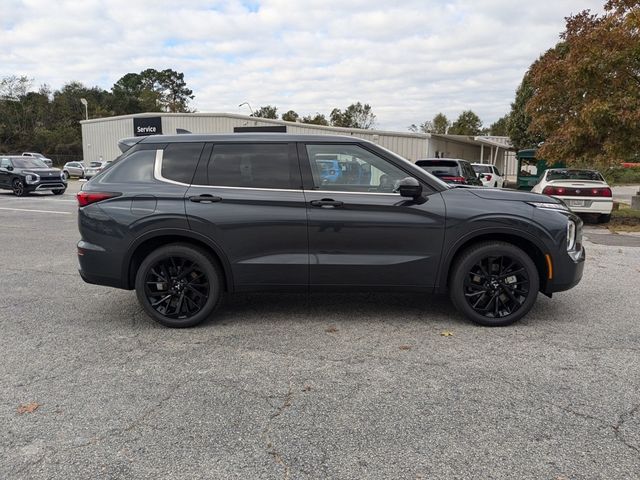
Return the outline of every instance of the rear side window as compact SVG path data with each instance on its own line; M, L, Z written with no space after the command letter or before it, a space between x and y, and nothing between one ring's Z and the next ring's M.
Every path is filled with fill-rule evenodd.
M218 186L257 188L290 189L299 189L301 185L301 177L297 161L289 155L289 146L285 144L216 144L214 148L207 168L207 181L209 185Z
M169 143L163 151L162 168L161 173L164 178L181 183L190 184L197 166L202 151L205 143Z
M118 162L106 170L100 176L100 183L154 183L153 172L156 154L156 150L139 150Z

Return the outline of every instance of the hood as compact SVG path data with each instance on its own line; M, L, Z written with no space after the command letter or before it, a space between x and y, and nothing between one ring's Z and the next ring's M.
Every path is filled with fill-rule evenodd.
M523 191L503 189L483 188L468 188L467 191L481 198L490 200L507 201L537 202L552 203L563 203L559 200L550 196Z

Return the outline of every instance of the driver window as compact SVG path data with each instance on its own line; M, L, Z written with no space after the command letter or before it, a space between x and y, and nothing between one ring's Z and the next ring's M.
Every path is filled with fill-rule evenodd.
M318 145L306 145L307 152L312 172L315 189L354 192L370 192L393 193L398 181L408 176L407 174L384 159L357 145L342 145L320 144Z

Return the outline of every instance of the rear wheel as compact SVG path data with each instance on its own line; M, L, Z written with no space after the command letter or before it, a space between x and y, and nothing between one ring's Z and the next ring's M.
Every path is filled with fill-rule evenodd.
M597 219L598 223L609 223L611 219L611 214L600 214Z
M14 195L18 196L19 197L26 195L26 190L24 184L21 179L17 178L15 178L12 183L12 188Z
M207 319L218 305L222 297L222 272L217 263L204 251L198 248L182 244L174 244L159 248L151 253L145 258L137 271L135 285L138 300L147 314L156 321L168 327L189 327L197 325Z
M514 323L528 313L536 299L539 287L539 274L533 261L522 249L505 242L487 242L475 245L464 251L454 264L449 288L451 300L457 309L473 322L486 326L504 326Z
M62 195L67 190L65 189L56 189L51 191L54 193L52 194L57 195Z

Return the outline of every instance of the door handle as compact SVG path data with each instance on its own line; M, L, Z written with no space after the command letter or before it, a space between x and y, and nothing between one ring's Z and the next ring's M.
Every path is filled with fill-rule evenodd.
M331 207L338 208L343 206L345 204L341 201L336 201L332 199L322 199L320 200L313 200L309 203L315 207Z
M190 202L201 203L210 203L219 202L223 199L221 197L215 196L208 194L204 194L202 195L189 197Z

